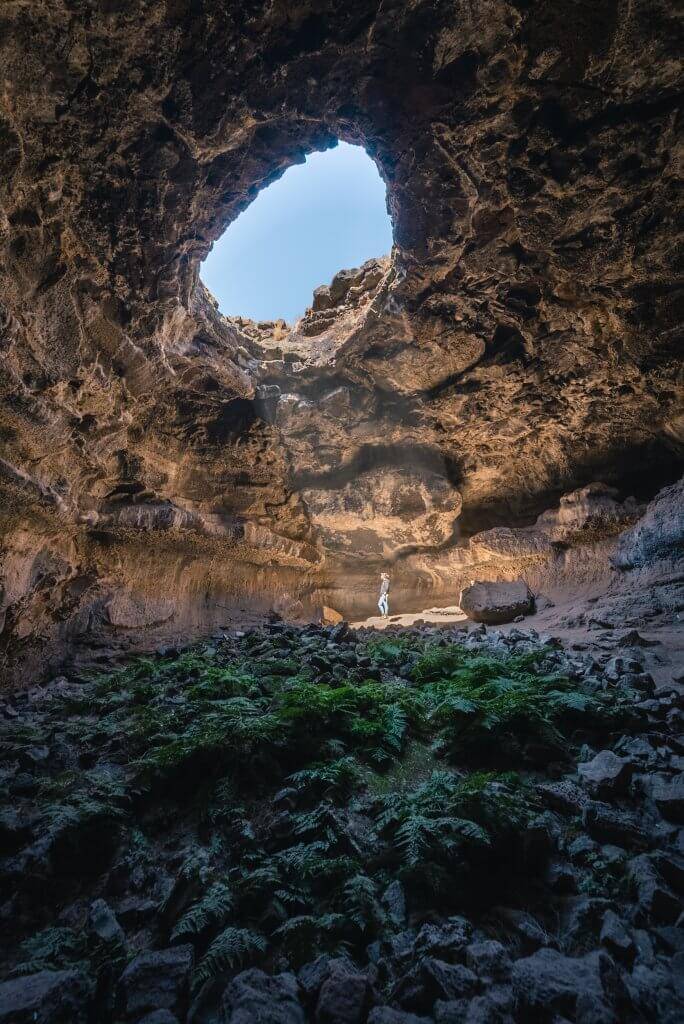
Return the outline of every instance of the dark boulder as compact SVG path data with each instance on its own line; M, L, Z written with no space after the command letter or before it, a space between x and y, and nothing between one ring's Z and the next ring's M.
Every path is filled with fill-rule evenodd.
M272 976L259 969L253 968L237 975L226 988L222 1000L222 1021L226 1024L295 1024L305 1024L304 1011L299 1001L296 977L288 972Z
M146 1012L159 1009L167 1009L177 1013L184 1011L188 996L189 978L193 957L193 947L189 944L162 950L141 953L131 961L119 979L118 988L118 998L122 1012L127 1019L133 1019Z
M619 757L610 750L602 750L593 759L578 766L578 773L584 782L588 790L596 797L607 797L621 795L627 792L634 768L633 763L627 759Z
M89 1020L89 1005L95 988L88 978L76 970L46 971L19 977L0 984L0 1024L86 1024Z
M684 774L680 774L668 781L659 781L653 791L653 798L658 808L666 819L679 823L684 823Z
M541 949L530 957L514 962L512 970L512 982L516 1005L520 1019L525 1021L550 1020L555 1013L575 1019L578 1000L590 998L600 1005L604 1006L604 995L601 977L599 956L606 954L591 954L578 958L571 958L549 949Z
M346 961L339 959L330 962L329 969L319 992L315 1015L316 1024L361 1024L366 1015L370 994L370 984L367 975L358 971Z

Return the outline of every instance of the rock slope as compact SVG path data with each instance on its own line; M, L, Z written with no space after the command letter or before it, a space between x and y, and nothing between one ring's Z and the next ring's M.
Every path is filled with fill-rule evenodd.
M0 702L0 736L3 746L0 822L0 1021L4 1024L183 1024L384 1024L677 1023L684 1007L681 896L684 884L684 808L681 692L673 682L657 688L643 665L643 638L632 631L600 649L570 648L532 630L496 631L429 628L378 634L341 625L330 628L273 626L215 638L211 644L131 662L123 671L94 678L61 678Z

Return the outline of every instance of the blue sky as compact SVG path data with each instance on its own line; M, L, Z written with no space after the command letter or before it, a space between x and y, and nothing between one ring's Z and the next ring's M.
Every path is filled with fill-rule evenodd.
M314 288L328 283L339 269L358 266L368 259L389 253L392 245L391 223L386 210L386 190L375 164L362 148L340 142L334 149L308 155L305 163L289 168L280 179L264 189L218 240L201 268L201 277L226 315L239 315L256 320L284 319L292 323L311 303Z

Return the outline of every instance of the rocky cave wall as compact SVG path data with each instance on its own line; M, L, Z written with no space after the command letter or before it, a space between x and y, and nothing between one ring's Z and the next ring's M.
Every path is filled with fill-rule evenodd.
M7 679L14 665L55 666L67 650L108 648L156 631L191 632L287 599L307 613L324 600L361 612L378 568L391 566L404 601L454 596L478 559L491 576L533 569L528 550L521 562L470 537L494 529L528 529L566 493L600 481L642 502L681 473L684 432L678 340L677 155L680 38L673 4L666 0L540 2L488 0L322 3L111 0L6 0L0 12L0 509L2 649ZM297 325L256 325L221 317L199 279L200 264L214 240L263 187L311 150L329 147L338 138L366 146L386 181L396 243L391 258L338 277ZM547 553L561 574L583 558L565 540ZM630 526L636 511L630 505L610 521Z

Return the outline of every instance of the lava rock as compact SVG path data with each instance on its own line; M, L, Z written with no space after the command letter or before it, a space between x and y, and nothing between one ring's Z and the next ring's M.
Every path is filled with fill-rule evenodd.
M436 999L450 1000L457 999L472 995L478 990L478 978L472 970L460 964L449 964L434 958L428 958L421 964L421 976L431 1003Z
M494 979L506 977L510 974L511 960L507 951L501 943L495 940L485 940L472 943L466 948L466 963L469 968L478 975L487 979Z
M86 1024L90 1019L89 1003L94 992L94 986L86 976L75 970L44 971L15 978L0 984L0 1024Z
M423 925L416 938L415 949L417 955L430 955L448 960L457 958L468 942L472 933L472 927L466 918L455 916L450 918L442 925L427 924Z
M684 773L667 782L662 781L653 789L653 798L660 812L669 820L679 823L684 823Z
M516 1006L523 1019L537 1020L540 1014L551 1016L555 1013L568 1016L574 1019L578 1001L581 996L592 996L601 1004L604 998L600 973L599 954L592 954L579 958L571 958L549 949L541 949L530 957L514 962L512 970L512 983Z
M370 994L370 988L368 976L356 970L343 959L331 961L327 975L320 989L315 1015L316 1024L361 1024L366 1012Z
M637 824L629 815L612 809L603 804L591 803L585 807L582 816L583 824L591 836L600 842L611 843L633 849L644 850L649 848L653 843L648 833Z
M118 988L118 998L124 1014L129 1019L148 1011L159 1009L168 1009L178 1013L183 1011L187 1000L189 977L193 959L193 947L188 944L157 951L141 953L131 961L119 979Z
M373 1008L368 1017L367 1024L431 1024L431 1019L423 1016L418 1016L414 1014L386 1006Z
M296 976L289 973L270 975L259 969L253 968L237 975L227 986L222 997L221 1006L224 1024L305 1024L304 1010L299 1002Z
M138 1024L178 1024L178 1018L167 1009L161 1009L152 1012L136 1023Z
M121 944L125 943L125 935L111 907L102 899L97 899L91 904L89 910L89 927L103 942Z
M669 889L663 881L649 856L643 854L629 861L627 867L627 875L637 896L642 917L665 923L669 923L676 920L681 909L680 901Z
M534 597L526 583L522 579L514 582L475 582L462 591L459 603L462 610L471 620L487 624L494 624L512 622L519 616L530 614L534 608Z
M600 934L600 941L613 956L622 961L631 964L636 954L636 949L634 941L622 919L609 908L604 916Z
M617 795L622 795L627 791L633 773L634 767L631 761L619 757L610 750L602 750L591 760L583 764L579 764L577 769L587 788L594 796L601 797Z

